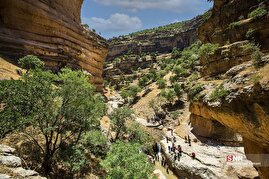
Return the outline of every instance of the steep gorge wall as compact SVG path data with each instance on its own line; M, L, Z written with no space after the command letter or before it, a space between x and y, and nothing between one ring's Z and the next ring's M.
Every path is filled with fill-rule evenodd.
M221 47L212 54L208 54L200 59L202 67L201 74L203 78L199 82L204 84L204 89L200 95L199 100L191 103L190 108L194 122L193 126L196 131L201 131L200 126L195 124L203 123L208 124L207 120L212 121L217 121L230 130L242 135L246 156L255 163L259 163L262 165L253 165L258 169L259 175L262 179L269 179L269 107L269 64L268 66L269 57L268 53L269 49L268 43L269 39L269 0L215 0L211 18L202 25L199 29L199 38L204 43L214 43ZM253 67L253 62L252 55L255 49L251 48L246 49L246 45L253 41L260 46L263 53L262 60L263 66L258 68ZM213 103L210 99L210 95L221 82L225 89L229 90L228 96L222 97ZM266 10L262 16L258 17L250 17L249 14L258 8L262 8ZM247 35L251 30L253 33L251 37Z
M183 49L189 46L197 40L198 40L197 34L197 30L200 25L204 22L204 16L198 16L188 21L182 23L184 23L181 28L166 31L152 32L142 34L134 35L129 35L116 38L109 41L109 51L108 55L107 60L112 60L117 57L125 54L129 52L136 54L147 53L153 53L157 52L162 53L167 53L171 52L174 48Z
M102 90L103 83L102 74L103 63L108 51L108 46L105 40L94 33L83 28L81 25L80 13L83 0L6 0L1 0L0 7L0 55L10 60L15 63L18 58L28 54L33 54L45 61L47 67L57 70L58 69L65 66L69 66L73 68L79 68L85 70L91 78L91 81L96 85L98 90Z

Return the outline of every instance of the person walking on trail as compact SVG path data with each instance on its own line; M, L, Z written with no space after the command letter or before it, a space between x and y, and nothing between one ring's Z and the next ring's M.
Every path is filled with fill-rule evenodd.
M169 174L169 167L167 163L166 170L167 174Z
M195 152L191 153L191 158L194 159L196 158L196 154L194 153Z
M174 152L174 163L177 159L177 154L178 153Z
M160 153L161 152L161 148L162 148L160 143L157 143L157 153Z
M168 149L169 154L171 152L171 148L169 144Z
M191 145L191 140L188 134L188 141L190 147Z
M185 143L188 143L187 138L187 136L185 136Z
M167 135L166 138L167 144L169 141L169 139Z
M183 152L181 147L182 146L178 145L178 154L181 158L182 154L182 152Z

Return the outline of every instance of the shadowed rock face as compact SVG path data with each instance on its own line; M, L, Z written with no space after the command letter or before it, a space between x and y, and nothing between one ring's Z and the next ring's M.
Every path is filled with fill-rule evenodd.
M205 43L210 43L219 44L219 49L215 51L213 55L209 55L200 59L202 67L201 74L204 78L206 93L196 102L192 102L190 106L190 110L194 119L191 119L197 123L202 123L205 125L210 121L215 120L233 131L242 135L247 158L256 163L261 163L263 166L254 165L258 170L260 177L264 179L269 178L269 167L268 163L269 145L269 91L268 54L269 48L268 44L269 36L269 16L268 12L269 2L268 0L259 1L255 0L214 0L214 5L212 15L198 30L200 40ZM264 54L262 58L265 65L259 68L253 68L252 56L254 48L246 50L243 48L246 43L250 43L244 40L253 40L261 45L261 50ZM218 78L229 92L229 96L219 99L218 103L211 103L208 99L214 88L210 89L209 84L218 84ZM267 13L257 18L250 18L249 14L258 8L266 9ZM194 124L197 128L196 131L207 134L211 130L199 131L198 126ZM257 83L253 82L255 76L261 78ZM252 36L248 36L249 31L253 32ZM211 76L211 79L206 78Z
M79 68L85 70L91 77L92 82L96 85L98 90L101 90L103 85L102 74L103 63L108 51L108 46L105 40L91 31L84 29L81 25L80 13L83 0L7 0L1 0L0 7L0 54L6 58L11 59L14 63L20 57L29 54L33 54L39 57L46 62L47 67L56 70L66 65L75 68Z

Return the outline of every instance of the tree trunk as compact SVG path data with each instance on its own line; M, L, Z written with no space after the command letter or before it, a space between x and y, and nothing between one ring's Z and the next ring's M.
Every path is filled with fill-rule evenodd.
M42 166L42 167L46 176L50 176L49 175L52 171L52 161L51 157L47 152L47 155L46 153L43 161Z

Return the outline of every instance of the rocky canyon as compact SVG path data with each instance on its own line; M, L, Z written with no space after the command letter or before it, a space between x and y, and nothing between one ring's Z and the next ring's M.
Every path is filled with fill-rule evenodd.
M82 69L87 73L99 91L103 89L102 70L104 61L108 51L108 46L105 39L82 26L80 17L83 0L39 0L35 1L27 0L3 0L0 4L0 52L2 57L15 64L20 57L31 54L39 57L45 61L47 67L54 70L57 70L65 66L69 66L75 69Z

